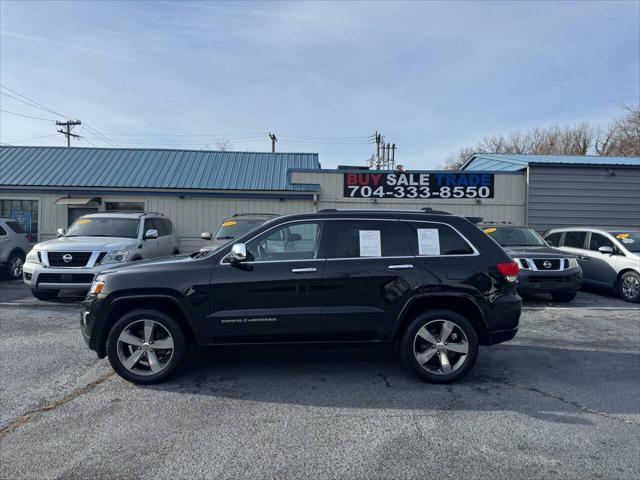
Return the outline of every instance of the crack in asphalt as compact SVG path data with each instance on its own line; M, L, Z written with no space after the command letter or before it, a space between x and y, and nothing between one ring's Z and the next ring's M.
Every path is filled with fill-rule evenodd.
M587 413L610 419L633 426L639 427L640 425L632 421L609 414L609 413L589 408L575 401L566 399L562 397L546 392L538 388L521 384L511 382L501 378L483 375L479 377L493 382L505 385L512 388L516 388L538 394L546 398L552 399L573 407Z
M26 423L33 417L45 412L54 410L79 397L87 393L114 375L116 373L112 371L101 376L95 380L75 390L54 402L43 405L37 408L26 412L13 420L0 430L0 441L7 435Z

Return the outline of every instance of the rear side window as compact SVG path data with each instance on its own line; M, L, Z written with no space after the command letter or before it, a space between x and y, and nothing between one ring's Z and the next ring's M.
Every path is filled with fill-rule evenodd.
M6 235L6 231L0 226L0 236L2 236Z
M379 257L412 256L410 247L400 232L396 221L338 220L331 223L333 231L333 251L329 258L350 258Z
M474 250L464 238L448 225L424 222L400 222L406 229L407 233L412 249L414 255L423 256L446 255L464 255L473 254Z
M20 225L20 224L15 221L7 221L6 224L8 227L12 229L15 233L20 234L26 233L23 229Z
M586 232L566 232L563 246L568 247L584 249L584 246L586 238Z
M551 234L544 238L551 246L555 246L556 247L560 246L560 241L562 234L562 232L557 232Z

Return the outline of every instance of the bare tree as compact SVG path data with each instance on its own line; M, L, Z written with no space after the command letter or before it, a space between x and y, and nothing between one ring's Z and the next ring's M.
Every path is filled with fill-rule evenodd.
M232 150L233 146L230 140L225 137L218 138L218 139L216 143L216 146L219 151L227 151Z
M600 129L595 146L595 150L598 155L609 156L640 156L640 107L626 107L627 113L622 117L616 120L606 128Z
M475 153L528 154L557 155L586 155L592 152L602 155L638 155L640 136L640 115L638 110L629 109L629 114L613 123L607 130L602 130L587 123L583 123L572 126L554 126L546 128L534 128L524 133L516 132L506 135L496 135L484 137L475 147L462 149L457 153L450 156L445 162L445 169L458 169Z

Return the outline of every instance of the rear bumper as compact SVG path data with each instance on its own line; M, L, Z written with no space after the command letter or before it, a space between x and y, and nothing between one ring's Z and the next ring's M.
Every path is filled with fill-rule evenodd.
M491 311L486 313L488 332L487 345L491 345L511 340L516 334L518 330L522 307L522 298L516 294L509 294L498 297L492 305Z

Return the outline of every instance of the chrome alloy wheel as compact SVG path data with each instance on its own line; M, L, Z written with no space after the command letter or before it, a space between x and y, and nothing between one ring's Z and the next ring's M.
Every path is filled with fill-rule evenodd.
M430 321L420 328L415 335L413 345L415 358L422 368L432 374L439 375L448 375L460 369L464 364L469 352L469 345L467 337L463 330L455 323L446 319L436 319Z
M637 298L637 297L640 292L640 282L634 275L630 275L623 279L622 286L622 291L625 298L633 299Z
M159 322L148 319L142 319L133 322L126 327L120 334L117 341L117 354L120 361L127 370L138 375L151 375L160 373L170 364L173 357L174 347L174 341L169 331Z
M18 278L22 276L23 268L23 261L19 256L15 255L12 260L10 265L9 266L9 271L12 278Z

